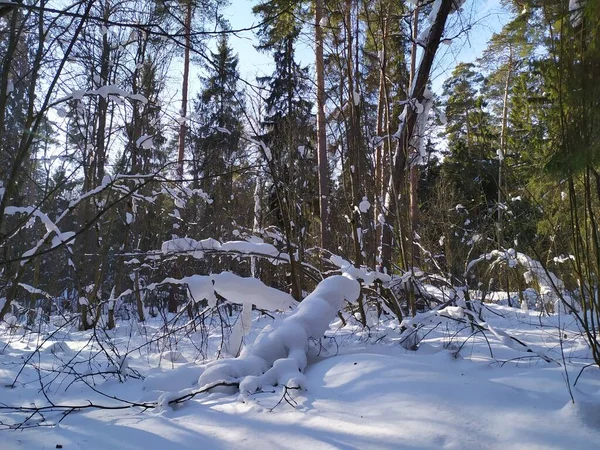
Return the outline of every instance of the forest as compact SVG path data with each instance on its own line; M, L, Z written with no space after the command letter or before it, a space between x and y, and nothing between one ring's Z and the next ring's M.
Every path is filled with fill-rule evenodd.
M182 448L371 449L598 448L600 427L600 0L0 0L0 438L9 448ZM250 45L268 62L250 76L243 44ZM482 50L473 58L460 59L472 41Z

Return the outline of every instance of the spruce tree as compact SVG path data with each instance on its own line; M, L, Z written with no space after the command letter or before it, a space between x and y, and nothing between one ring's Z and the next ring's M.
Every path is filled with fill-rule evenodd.
M191 140L193 152L192 171L195 187L200 188L211 197L212 203L202 207L202 217L197 217L200 228L213 237L221 237L226 230L230 231L231 221L227 222L232 213L231 208L234 192L233 179L233 171L239 164L243 156L244 143L241 138L244 130L245 101L244 94L239 87L238 59L229 44L227 34L222 34L215 50L211 56L212 64L205 66L206 75L201 77L202 89L196 98L194 107L196 124L191 131Z

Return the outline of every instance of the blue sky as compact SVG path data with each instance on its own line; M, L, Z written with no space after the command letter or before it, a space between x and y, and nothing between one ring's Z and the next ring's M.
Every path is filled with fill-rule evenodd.
M499 32L510 16L501 8L500 0L467 0L460 16L454 19L456 28L468 26L472 29L453 41L451 45L441 47L432 76L432 83L435 91L439 92L443 82L451 73L455 65L459 62L469 62L475 60L481 53L494 32ZM252 82L256 75L269 75L273 68L270 56L255 50L256 40L252 31L247 31L231 37L230 43L239 55L241 76ZM224 14L229 21L233 29L237 29L249 27L260 21L252 14L251 10L256 1L252 0L231 0L231 4ZM313 57L312 43L309 36L302 36L297 53L299 57L305 64L311 64Z

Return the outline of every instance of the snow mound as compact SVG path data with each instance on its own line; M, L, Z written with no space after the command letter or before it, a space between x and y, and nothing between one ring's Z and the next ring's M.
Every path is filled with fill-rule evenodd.
M178 366L177 369L153 369L146 377L143 382L143 391L159 391L163 392L178 391L193 387L196 383L203 370L201 366L191 364ZM148 397L153 399L154 397Z
M42 350L46 353L56 354L59 353L68 353L70 350L69 346L66 343L62 342L55 342L46 347Z
M172 363L186 363L187 359L183 356L181 352L177 351L166 351L161 354L161 359L164 360L168 361Z
M346 300L355 302L360 294L360 286L358 282L348 277L337 275L323 280L310 295L303 300L295 311L284 319L266 327L261 331L253 345L244 349L239 358L213 362L200 377L198 383L201 388L224 382L228 383L237 382L242 396L254 393L261 390L264 385L281 385L293 388L304 388L306 383L303 373L307 365L306 353L309 338L320 339L329 326L330 322Z
M600 397L596 396L576 399L576 403L569 402L561 409L560 413L567 418L573 419L586 425L588 427L600 431Z

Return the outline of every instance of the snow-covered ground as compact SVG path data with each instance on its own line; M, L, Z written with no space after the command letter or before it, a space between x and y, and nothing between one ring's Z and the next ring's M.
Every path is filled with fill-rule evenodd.
M281 449L518 449L596 449L600 443L600 372L594 365L581 370L592 362L585 343L569 316L540 317L538 313L526 312L502 306L487 306L482 313L487 324L527 344L535 353L526 353L508 347L493 333L473 332L469 326L451 319L420 329L424 339L417 351L407 351L399 344L400 334L392 320L362 333L350 325L340 329L336 323L320 342L312 342L306 377L306 391L270 389L241 401L238 396L221 393L201 394L176 406L144 410L138 407L120 410L90 409L70 413L59 425L0 431L0 449L50 449L60 445L65 449ZM115 398L136 402L153 402L163 394L196 387L203 368L202 353L214 357L221 338L216 326L208 337L201 331L184 334L183 330L136 350L139 345L161 334L159 322L143 325L122 323L105 337L48 326L38 334L3 328L0 335L0 403L12 406L48 405L44 396L58 405L124 405ZM91 375L100 371L115 371L102 354L98 341L128 358L118 361L120 374L129 374L121 383L115 374ZM50 412L35 416L29 424L49 425L61 418L60 413ZM0 420L6 424L28 417L0 409ZM274 319L256 316L250 338ZM59 367L74 367L79 375L59 373ZM33 351L45 339L40 351ZM575 402L570 401L569 385ZM552 361L547 363L538 354Z

